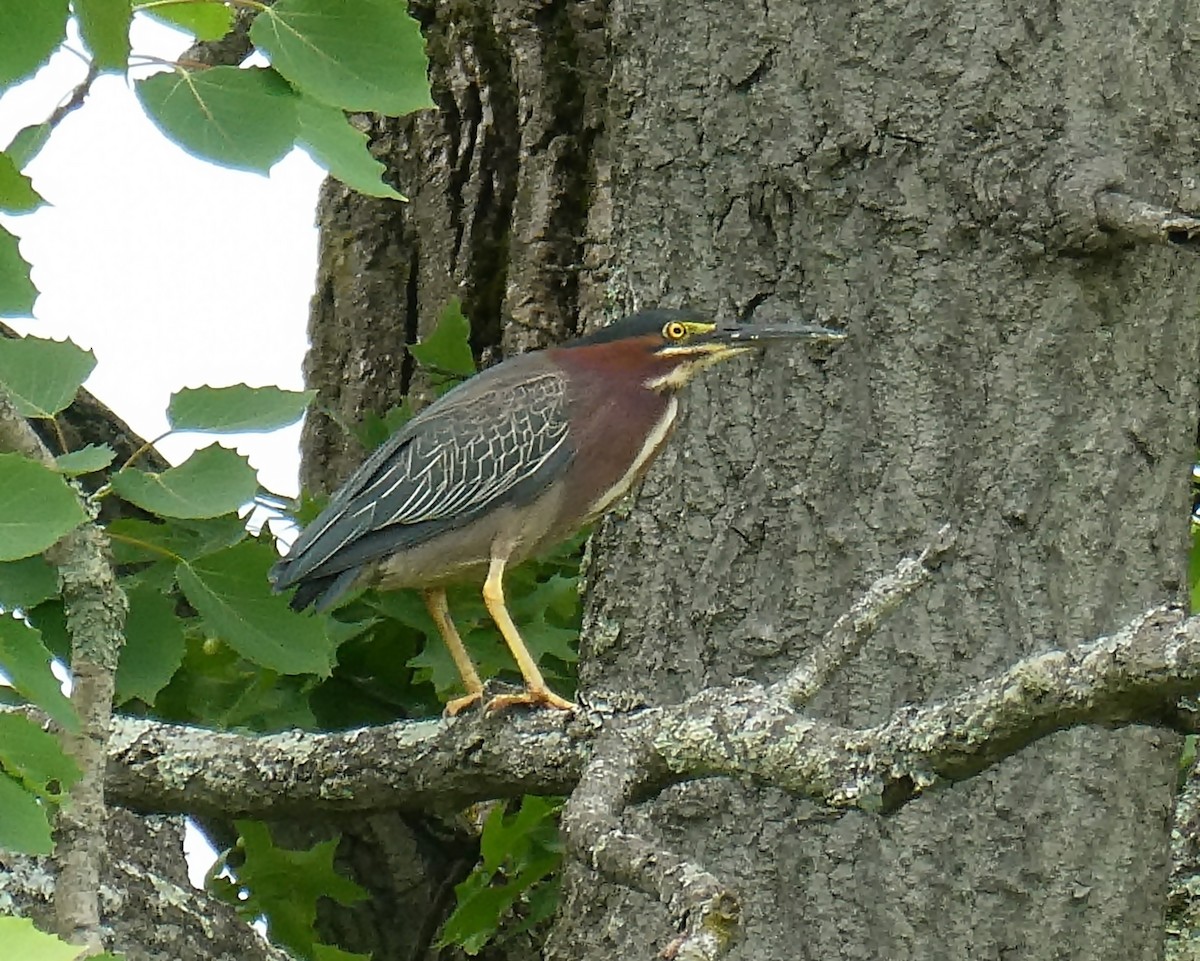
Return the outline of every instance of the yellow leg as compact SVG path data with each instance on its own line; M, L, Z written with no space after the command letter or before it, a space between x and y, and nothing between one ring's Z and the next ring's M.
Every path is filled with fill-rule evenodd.
M503 577L505 558L494 557L491 561L487 578L483 590L485 605L500 631L518 666L526 684L526 689L522 694L500 695L491 699L486 707L488 711L500 710L513 705L537 705L572 711L576 705L549 690L536 664L530 655L507 609L503 591Z
M446 705L445 712L446 716L454 716L466 708L476 703L482 698L483 686L467 651L450 616L445 590L438 588L424 591L423 595L427 608L437 627L459 672L466 692L464 696L453 699Z

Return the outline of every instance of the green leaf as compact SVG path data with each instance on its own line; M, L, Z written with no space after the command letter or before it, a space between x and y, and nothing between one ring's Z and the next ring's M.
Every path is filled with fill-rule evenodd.
M459 377L469 377L477 371L470 345L470 324L462 313L459 301L453 298L444 309L433 332L418 344L410 345L408 349L418 362L427 367Z
M308 405L316 395L316 391L289 391L274 387L252 388L244 384L222 387L185 388L172 395L168 411L168 420L172 429L178 431L235 432L270 431L294 423L302 417Z
M197 2L193 0L176 0L170 3L163 0L152 0L152 2L136 4L136 10L191 33L197 40L208 41L220 39L228 33L233 23L234 9L222 2Z
M0 944L4 945L9 958L25 961L72 961L79 958L84 949L77 945L70 944L53 935L41 932L28 919L15 917L0 917Z
M50 671L51 655L42 642L40 634L37 630L10 616L0 617L0 669L9 680L16 691L29 701L46 711L50 716L68 731L75 732L79 730L79 720L74 707L62 692L60 683Z
M70 658L71 640L67 629L64 607L61 597L55 597L44 601L31 610L26 612L27 622L40 632L42 643L52 656L65 663Z
M0 4L0 88L30 75L49 59L50 55L64 38L68 11L67 0L8 0Z
M1190 592L1190 614L1200 612L1200 525L1193 524L1191 530L1191 547L1189 553L1189 567L1188 580Z
M11 213L24 213L34 210L46 202L33 188L30 178L21 173L13 159L8 153L0 153L0 211Z
M561 864L562 846L558 830L557 813L561 806L560 800L525 795L518 813L508 816L503 805L493 807L484 823L480 844L482 863L455 889L457 905L444 925L438 941L440 946L457 944L470 955L476 954L503 929L507 933L506 918L517 900L558 870ZM530 916L544 918L553 912L556 891L552 889L527 898ZM526 916L524 929L536 922Z
M75 762L64 753L60 740L23 715L0 711L0 768L23 785L26 790L46 800L56 803L61 802L70 786L80 779L80 772Z
M30 265L21 255L17 237L0 225L0 316L26 316L32 313L38 291L32 282L30 275Z
M51 417L72 403L80 387L95 367L96 361L92 352L79 347L69 340L57 341L25 336L18 338L0 338L0 384L6 389L22 415L26 417Z
M346 906L365 899L369 896L363 888L338 873L334 866L338 838L321 842L306 850L293 850L275 846L265 824L252 821L236 821L244 862L237 869L238 880L248 897L236 905L243 916L254 917L265 914L273 939L302 955L309 954L315 941L316 902L324 896Z
M173 519L165 521L147 521L139 519L119 519L109 524L108 531L113 547L114 560L119 564L138 564L148 562L190 559L232 546L246 538L247 533L243 519L231 514L207 519Z
M93 56L93 63L102 70L125 72L130 51L129 32L132 13L130 0L72 0L83 39Z
M125 643L121 651L116 680L116 701L120 704L137 697L150 706L182 663L186 647L182 621L177 616L173 599L151 588L139 586L127 591L129 606L125 631Z
M188 632L188 645L183 665L157 698L153 708L156 715L222 729L274 732L291 729L315 730L317 725L308 700L308 693L314 679L309 675L286 676L258 667L215 638L203 636L203 627L198 621Z
M474 629L470 619L462 616L461 605L451 605L452 613L480 677L486 681L496 676L503 670L516 670L512 657L497 630L489 624L482 629ZM461 678L448 650L430 621L425 645L422 652L408 659L407 665L414 670L416 681L427 681L433 685L439 699L446 701L452 696L464 693Z
M414 416L414 412L410 399L406 396L401 404L392 407L381 417L373 411L368 411L353 431L355 437L367 452L373 450L381 445Z
M484 870L491 872L499 870L508 858L523 859L536 833L544 829L547 823L553 824L553 818L562 805L558 800L534 795L527 795L522 798L521 807L515 815L507 816L502 805L496 805L489 814L481 833L480 849Z
M335 5L323 0L282 0L260 12L251 29L252 43L267 54L273 66L300 90L324 102L345 110L370 111L394 117L432 106L427 77L428 64L418 23L406 13L406 5L392 0L343 0Z
M38 855L52 854L54 846L52 841L47 809L35 796L24 789L19 782L6 773L0 770L0 851L12 851ZM0 926L0 943L4 944L6 952L13 950L14 944L5 938L5 928ZM24 953L11 955L13 957L33 957ZM0 924L14 919L0 918Z
M457 944L469 955L474 956L498 933L503 916L507 914L518 894L508 886L490 887L487 874L473 873L455 887L457 906L445 923L437 942L438 948Z
M292 148L297 131L295 90L273 70L262 68L215 67L195 72L180 68L174 73L159 73L136 83L137 96L149 116L166 135L197 157L228 166L265 173Z
M539 663L546 654L571 664L578 660L578 648L579 630L557 625L548 619L547 614L557 608L561 612L565 608L568 614L578 611L580 603L578 594L577 579L554 575L534 588L531 592L510 603L510 610L519 626L522 637L535 660Z
M27 611L43 601L58 595L58 582L56 569L40 556L32 556L19 560L0 564L0 605L6 612L21 609Z
M78 498L60 475L17 454L0 454L0 561L15 560L40 553L87 519Z
M301 97L297 109L298 130L297 144L302 147L335 178L360 193L370 196L400 200L408 199L382 180L385 167L371 155L367 147L367 135L353 126L341 109L327 105L307 97Z
M21 128L13 138L6 151L14 163L19 168L24 168L42 148L48 140L53 128L49 123L44 122Z
M249 660L280 673L328 675L332 666L336 644L326 628L327 618L303 615L291 610L283 596L271 593L266 573L278 555L266 544L248 541L227 549L178 566L177 575L180 586L208 629Z
M257 490L257 477L247 460L237 453L214 444L195 452L181 465L156 474L132 468L123 469L112 477L112 488L125 500L158 515L177 518L210 518L235 511L252 499Z
M509 939L532 929L553 917L557 912L561 898L561 877L556 873L527 891L525 898L524 920L514 926L505 928L505 934Z
M371 961L372 955L349 952L335 946L314 942L311 948L311 956L314 961Z
M80 476L102 470L110 465L115 457L115 451L106 444L97 445L89 444L83 448L60 455L55 460L57 470L68 476Z

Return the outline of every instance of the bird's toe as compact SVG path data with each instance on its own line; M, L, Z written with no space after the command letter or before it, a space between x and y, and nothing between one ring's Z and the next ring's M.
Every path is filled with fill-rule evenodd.
M487 704L486 711L492 713L502 711L515 706L523 706L542 707L559 710L572 711L577 707L574 703L558 695L546 688L539 689L527 689L519 693L495 695Z
M478 691L450 700L446 705L443 712L443 717L453 717L478 703L482 700L482 691ZM488 708L491 709L490 702Z

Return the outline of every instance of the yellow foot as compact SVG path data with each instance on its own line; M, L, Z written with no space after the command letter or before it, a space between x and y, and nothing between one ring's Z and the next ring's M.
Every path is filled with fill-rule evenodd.
M450 700L446 705L443 712L443 717L454 717L464 710L480 702L482 698L482 691L478 691Z
M568 711L575 711L576 705L570 701L555 694L547 688L529 689L517 694L504 694L493 697L487 704L486 709L489 713L501 711L514 706L536 706Z

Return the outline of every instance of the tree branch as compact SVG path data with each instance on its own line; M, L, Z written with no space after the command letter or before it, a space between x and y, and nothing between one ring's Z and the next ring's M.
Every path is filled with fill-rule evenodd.
M293 956L270 944L229 905L189 885L183 853L184 822L182 818L138 817L114 808L109 813L106 826L107 846L103 884L103 922L112 948L126 958L142 961L294 961ZM53 860L0 852L0 898L7 912L38 920L52 913L62 881L56 884ZM12 950L2 950L0 954L6 961L17 961Z
M252 53L254 48L249 35L250 28L258 14L258 9L247 6L240 6L235 10L233 23L229 31L220 39L208 41L199 41L179 56L179 62L205 66L238 66ZM270 5L275 0L264 0L265 5Z
M968 779L1050 733L1083 724L1182 726L1176 700L1200 687L1200 620L1169 607L1149 610L1115 633L1069 650L1036 654L948 701L904 708L882 725L856 730L798 713L770 687L747 683L702 692L680 704L622 714L585 708L573 717L545 712L402 723L335 734L288 733L261 737L211 732L142 720L118 719L111 742L109 790L116 802L141 810L270 817L297 813L460 807L472 801L530 793L572 793L563 820L568 843L587 863L622 882L654 893L670 906L686 932L668 950L678 958L714 959L723 955L736 927L737 901L733 894L699 865L651 846L622 826L625 809L672 784L708 776L748 777L837 809L890 813L930 790Z
M599 741L563 811L562 828L569 848L586 864L616 881L658 897L685 930L668 950L670 957L702 961L724 955L740 918L740 906L734 893L700 865L674 853L656 848L651 842L628 830L623 817L625 810L637 798L644 784L663 778L655 754L643 738L626 735L619 723L609 735Z
M944 525L916 559L906 558L892 571L876 580L867 590L834 624L826 635L786 677L769 688L769 694L782 700L797 708L803 707L827 684L834 674L858 652L888 614L895 610L909 596L929 580L936 566L952 548L954 535L949 525Z
M59 873L55 901L56 922L60 936L98 951L103 950L99 900L101 870L106 856L104 783L108 736L111 729L114 676L122 643L126 604L108 555L106 534L93 523L84 523L44 553L57 568L72 651L72 698L82 721L78 734L63 733L64 747L81 769L81 778L70 790L69 801L59 813L56 827ZM0 390L0 449L16 452L51 467L55 460L4 392Z
M570 716L555 711L505 716L483 715L446 720L410 721L329 734L308 734L296 731L258 737L133 718L119 718L114 725L110 746L107 784L110 797L118 804L146 813L186 812L199 816L282 818L295 815L462 807L482 799L537 794L566 794L578 783L594 732Z
M1144 242L1169 244L1195 251L1200 250L1200 218L1172 209L1145 202L1113 190L1108 190L1095 195L1096 219L1101 228Z

